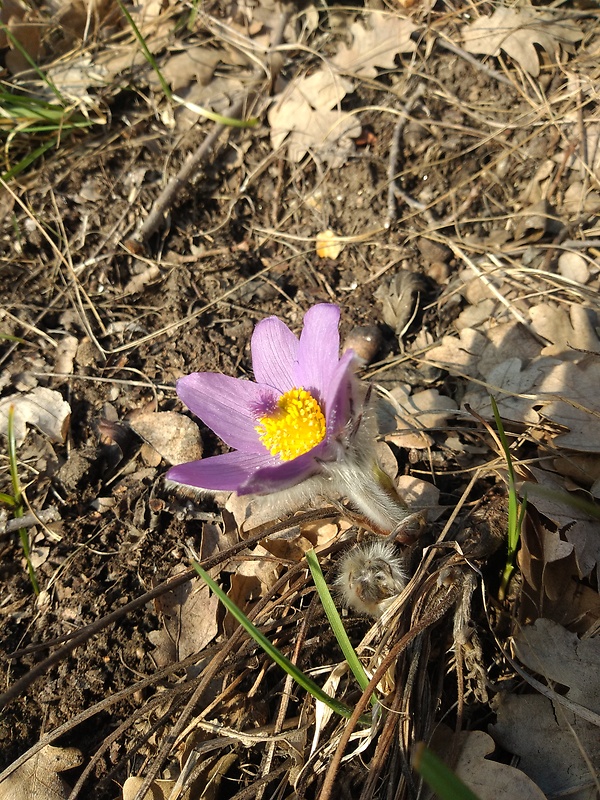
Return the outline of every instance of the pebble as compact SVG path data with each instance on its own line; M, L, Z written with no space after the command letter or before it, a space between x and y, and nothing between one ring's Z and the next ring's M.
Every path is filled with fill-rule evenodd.
M343 352L351 348L365 365L371 363L375 358L381 347L383 338L380 329L374 325L365 325L363 326L357 326L352 329L344 341Z

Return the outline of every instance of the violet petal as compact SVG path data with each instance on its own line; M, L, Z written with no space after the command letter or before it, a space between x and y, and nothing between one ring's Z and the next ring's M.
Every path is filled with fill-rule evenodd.
M220 437L228 445L246 453L262 453L266 450L259 439L255 428L260 409L264 409L277 402L278 392L270 387L216 373L193 373L177 381L177 393L186 406Z
M294 367L296 360L299 343L297 338L283 322L275 317L270 317L258 323L254 330L251 341L252 363L256 381L274 387L282 394L294 388Z
M352 388L352 382L356 380L351 366L355 356L353 350L348 350L342 356L331 375L324 400L326 413L327 434L328 438L337 434L346 426L352 416L356 415L356 409L352 408L355 393Z
M202 460L189 462L172 467L166 475L167 479L203 489L217 491L236 491L242 485L258 470L264 467L269 467L277 463L277 459L267 454L249 454L236 451L211 457Z
M298 350L298 363L295 376L297 385L315 394L320 401L324 401L327 387L332 374L338 363L340 342L339 333L339 325L340 311L338 307L332 304L319 304L312 307L306 312Z
M322 444L294 459L276 464L262 467L253 473L237 490L238 495L250 494L264 495L286 489L299 483L312 475L317 474L321 469L318 458L325 450Z

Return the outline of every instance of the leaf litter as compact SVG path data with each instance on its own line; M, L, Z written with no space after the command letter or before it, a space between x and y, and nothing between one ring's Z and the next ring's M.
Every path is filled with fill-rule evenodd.
M18 322L2 317L9 333L30 335L37 354L3 350L2 403L18 401L20 468L31 478L27 499L42 511L51 500L64 509L60 541L49 540L37 567L50 590L32 629L34 643L65 635L167 579L182 580L186 549L216 536L219 546L200 555L223 560L214 574L260 626L307 669L320 670L335 696L357 699L345 672L336 672L335 642L317 614L302 561L313 545L334 577L336 559L362 532L361 521L330 515L252 540L252 531L278 516L267 503L216 504L195 494L176 496L157 480L166 463L212 454L215 446L175 404L172 383L193 367L235 374L249 369L247 345L255 317L275 313L298 325L299 309L334 298L352 323L382 330L381 363L365 362L364 373L381 391L380 429L386 466L411 509L429 517L423 538L402 550L415 577L410 602L401 596L385 630L352 616L345 620L362 658L373 673L401 638L420 626L424 632L411 657L443 691L438 698L410 689L410 660L401 654L388 674L386 704L405 716L402 730L385 714L370 733L379 742L394 740L402 759L437 723L436 708L456 716L455 693L476 729L451 735L461 755L454 767L480 796L570 793L593 797L596 727L546 695L512 692L517 675L495 646L466 565L476 564L495 609L492 537L504 537L503 470L492 438L470 412L491 420L490 390L496 398L512 443L521 488L531 486L514 593L490 621L494 634L513 643L517 659L552 690L597 713L595 674L598 607L598 520L567 501L599 495L597 375L598 332L597 167L594 55L597 39L583 15L566 20L552 9L502 7L465 25L466 15L413 4L398 12L303 9L284 21L281 47L268 55L273 85L256 92L254 69L264 66L279 20L272 4L214 6L175 28L176 4L141 3L130 11L172 89L193 103L223 112L241 97L258 106L264 125L252 134L232 133L174 214L158 214L164 229L143 264L117 251L115 243L151 207L153 194L187 152L170 136L184 133L185 148L210 130L199 116L168 107L157 77L114 4L107 3L90 15L66 3L49 73L65 96L96 114L106 151L79 164L74 143L52 156L25 191L38 216L65 225L67 254L83 258L74 275L41 259L36 227L15 213L9 225L20 226L16 259L12 233L3 240L9 267L34 291L4 295ZM123 618L124 638L96 638L75 652L80 687L58 668L30 702L41 704L51 729L122 690L149 704L144 714L134 701L113 713L123 728L122 741L83 736L89 766L105 776L109 766L143 773L129 791L171 792L196 758L201 788L233 776L248 788L252 779L237 769L234 740L214 732L181 736L179 752L159 755L170 724L201 726L205 708L224 729L262 737L243 754L264 781L281 768L299 797L317 791L343 737L343 726L330 719L312 756L305 726L315 719L310 701L297 697L201 588L188 582L145 604L145 615ZM12 591L1 607L11 649L16 650L31 615L13 544L7 562ZM371 798L379 778L410 772L388 752L369 761L369 776L349 749L345 764L350 780ZM16 758L38 735L15 705L7 759ZM427 85L407 114L392 164L393 122L419 79ZM47 46L21 8L13 30L31 29L30 53L47 64ZM208 688L186 720L177 698L191 699L199 675ZM504 54L514 92L494 84L494 61ZM36 328L54 335L60 325L64 347L49 354ZM118 446L97 436L99 418L111 419ZM522 760L513 769L492 755L494 743ZM117 650L140 683L110 668ZM428 33L453 43L458 54L451 63ZM23 252L42 269L25 278L18 271ZM59 310L45 319L37 297L51 298ZM130 104L125 95L133 85L149 106ZM398 216L389 218L389 186L396 192ZM14 661L22 673L36 660L28 653ZM20 383L28 372L43 373L40 385ZM209 753L222 747L232 748L226 764ZM167 327L190 316L182 337ZM146 444L131 446L133 435L118 419L126 421ZM449 534L441 527L454 512L459 515ZM180 253L217 254L185 262ZM39 275L61 277L39 289ZM554 495L535 495L533 482Z

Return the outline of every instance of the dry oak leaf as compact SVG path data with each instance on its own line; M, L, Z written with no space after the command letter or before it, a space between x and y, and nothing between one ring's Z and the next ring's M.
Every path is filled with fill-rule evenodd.
M368 17L368 28L360 22L353 23L349 29L353 39L351 46L343 45L331 62L341 71L366 77L374 77L377 73L376 66L392 70L396 66L395 59L396 54L414 52L417 46L410 36L419 29L409 20L401 17L396 13L392 15L382 11L372 11Z
M484 731L464 731L453 733L443 725L431 745L442 755L458 752L458 759L452 766L454 772L477 796L481 800L495 800L499 797L514 798L521 800L547 800L541 790L524 772L511 766L491 760L487 757L495 751L495 741Z
M535 407L542 402L537 399L538 387L546 375L557 367L558 363L556 359L540 358L525 366L520 358L509 358L490 369L485 376L485 386L470 383L463 398L463 406L468 405L487 420L493 418L490 394L495 398L501 416L510 420L534 424L539 423L539 415Z
M600 714L600 639L596 637L582 639L550 619L538 618L534 624L523 627L515 637L515 648L517 656L524 665L534 672L542 674L549 680L569 687L567 697L574 702Z
M428 389L412 393L409 384L400 384L389 392L388 402L393 408L385 408L381 413L392 413L394 417L393 427L385 438L399 447L412 448L422 448L432 445L434 440L426 431L446 427L448 417L453 416L457 410L457 404L452 398L442 395L435 389Z
M528 502L558 526L569 544L573 546L577 569L581 578L588 577L600 561L600 535L597 520L568 502L570 495L565 489L563 477L531 465L530 470L537 483L547 491L542 495L537 493L534 488L529 492Z
M556 446L583 452L600 453L600 411L598 401L600 382L600 357L591 354L577 364L567 361L558 363L546 375L539 385L540 397L551 395L553 399L544 406L541 413L544 417L568 429L568 432L557 435L554 440Z
M25 394L18 393L8 396L0 402L0 434L7 435L8 414L11 404L14 408L14 430L17 446L21 445L26 437L28 424L36 427L45 434L54 442L61 443L65 441L68 430L71 412L70 406L57 391L42 387L38 387Z
M160 630L149 632L148 637L157 650L152 654L161 667L184 659L193 653L199 653L214 639L218 632L217 614L219 606L219 599L210 593L208 586L199 579L195 579L167 592L155 601L156 610L161 614L163 626ZM185 569L181 567L173 570L173 575L181 573Z
M359 136L361 129L360 122L352 115L335 108L353 87L351 83L330 70L320 70L310 75L295 79L281 92L276 96L268 114L273 149L278 150L287 139L288 153L293 162L299 162L309 150L333 167L341 166L354 146L350 138Z
M600 766L600 739L597 726L580 717L576 717L572 711L538 694L517 695L513 694L503 694L497 708L497 722L488 728L495 742L509 752L519 757L519 767L528 776L549 796L568 796L570 800L594 800L598 796L586 758L598 770Z
M65 800L71 791L60 777L59 773L77 766L81 764L82 758L80 751L74 748L66 748L47 745L19 767L0 784L0 800Z
M470 53L498 56L502 49L516 61L532 76L537 77L540 71L539 57L534 45L539 44L551 56L560 44L564 49L584 37L574 20L558 20L554 13L532 8L512 8L499 6L490 17L482 17L463 27L461 33L465 50Z
M561 305L550 302L544 302L530 308L529 314L534 332L551 343L542 350L542 355L560 355L563 360L574 360L581 357L581 351L590 351L600 353L600 340L596 332L597 316L593 309L584 305L573 304L567 310ZM564 253L563 255L571 255L577 257L577 254Z

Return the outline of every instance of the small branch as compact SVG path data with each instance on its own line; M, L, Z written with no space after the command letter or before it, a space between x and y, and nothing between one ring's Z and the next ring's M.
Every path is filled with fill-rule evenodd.
M61 516L59 511L55 506L50 508L36 512L28 512L21 517L12 519L7 521L4 527L0 532L0 536L4 536L15 532L22 528L26 529L38 524L45 525L60 520Z
M127 249L134 253L139 252L143 249L146 243L163 221L167 213L195 173L199 165L208 159L212 149L223 132L227 129L226 125L218 123L196 151L189 154L179 172L171 178L155 202L150 213L144 222L126 243ZM246 94L230 106L224 114L230 117L239 117L243 111L247 98Z
M149 239L161 225L167 213L180 197L182 192L201 164L207 160L221 135L229 127L225 124L217 123L211 132L197 149L188 155L183 165L177 174L171 178L155 202L147 218L125 244L126 248L133 253L141 252ZM223 115L232 118L239 118L251 100L261 79L264 79L265 69L262 65L253 71L251 78L251 88L246 91L244 95L230 105ZM270 67L267 71L273 85L276 73L281 69L282 63L276 56L279 54L273 52L283 39L283 33L291 15L290 9L286 8L282 13L277 27L274 32L271 44Z

